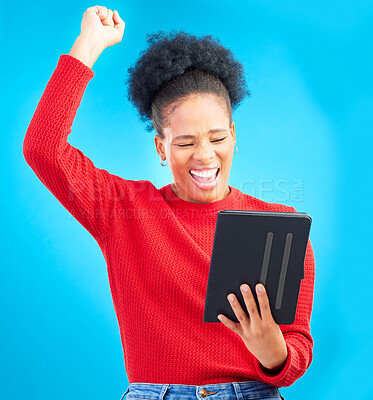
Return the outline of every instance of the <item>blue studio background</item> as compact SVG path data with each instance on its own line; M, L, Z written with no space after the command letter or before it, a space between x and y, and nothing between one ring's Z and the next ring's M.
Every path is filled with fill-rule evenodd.
M373 2L360 0L345 2L315 0L311 2L265 0L225 1L191 0L187 2L135 0L98 3L119 12L126 24L122 42L105 50L92 68L96 75L88 84L69 137L69 143L83 151L98 167L127 179L147 179L159 188L173 181L169 168L162 167L154 145L154 132L148 134L126 96L127 70L146 46L145 35L158 30L181 29L197 35L213 34L244 64L248 86L252 93L232 115L236 124L238 153L234 155L229 184L266 201L286 204L311 215L313 219L310 236L315 253L316 275L311 331L315 342L313 363L303 376L291 386L279 389L286 400L304 399L373 398L371 363L373 347L370 288L373 275L369 254L371 247L371 168L373 89L372 23ZM2 262L0 286L0 386L2 399L108 399L118 400L128 385L118 327L110 293L104 257L94 239L62 206L38 179L23 158L22 145L28 125L61 54L68 54L79 32L83 12L96 3L79 0L61 2L19 2L2 8L3 16L0 28L3 61L1 67L3 77L1 167L4 179L1 198L2 222Z

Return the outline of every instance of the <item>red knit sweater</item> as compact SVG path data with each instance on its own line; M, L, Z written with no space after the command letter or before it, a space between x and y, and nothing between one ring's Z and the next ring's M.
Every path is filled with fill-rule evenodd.
M46 187L58 200L94 237L105 257L112 298L119 325L127 374L130 383L136 382L200 385L256 379L278 387L289 386L304 374L312 360L313 341L310 330L315 268L313 250L309 240L305 260L305 276L301 284L295 322L290 325L280 325L288 350L287 362L279 374L269 373L249 351L240 337L222 323L203 323L204 306L217 212L222 209L277 211L296 211L293 207L262 201L230 186L231 193L223 200L204 204L189 203L179 198L172 192L170 184L158 189L148 180L126 180L98 168L80 151L66 142L87 84L94 75L94 71L72 56L62 54L41 98L28 128L23 145L23 154L28 164Z

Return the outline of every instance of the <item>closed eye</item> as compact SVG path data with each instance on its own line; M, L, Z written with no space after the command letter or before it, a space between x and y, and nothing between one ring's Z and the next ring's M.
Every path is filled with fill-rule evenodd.
M184 147L191 146L194 144L186 144L182 145L178 145L178 147ZM226 137L224 138L212 141L213 142L220 142L226 139Z

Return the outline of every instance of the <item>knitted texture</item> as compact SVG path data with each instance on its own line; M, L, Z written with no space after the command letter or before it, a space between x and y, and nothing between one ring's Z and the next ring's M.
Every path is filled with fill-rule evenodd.
M301 283L295 322L290 325L280 325L288 351L287 362L280 372L274 373L265 369L246 347L241 338L222 323L203 323L204 304L218 210L227 209L290 212L296 212L295 208L279 204L266 202L246 194L231 186L229 195L223 199L212 203L200 204L187 202L174 195L170 184L158 189L148 180L135 181L123 179L95 166L83 153L66 142L87 84L95 76L92 70L74 57L62 54L46 87L27 130L23 145L23 154L28 164L46 187L58 200L94 237L105 257L112 298L120 330L125 366L129 382L136 382L199 385L214 383L237 382L253 379L278 387L289 386L303 375L312 361L313 340L310 331L315 269L313 249L309 239L305 259L305 276Z

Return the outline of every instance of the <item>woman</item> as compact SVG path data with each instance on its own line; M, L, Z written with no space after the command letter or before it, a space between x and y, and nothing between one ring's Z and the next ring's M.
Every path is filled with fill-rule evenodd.
M293 207L263 201L250 196L227 184L236 142L235 126L232 120L232 110L247 94L242 65L233 58L232 53L209 36L200 39L182 32L169 36L158 33L149 38L149 47L129 71L129 98L138 109L142 120L151 122L147 130L156 129L155 145L162 162L167 161L173 176L173 183L158 189L150 182L126 180L95 167L89 158L68 143L67 139L86 86L94 74L91 68L104 49L121 41L125 25L118 13L102 6L87 8L83 16L80 34L68 55L63 54L42 96L26 133L23 150L26 161L44 184L64 206L94 237L105 256L113 302L119 324L127 374L130 385L122 396L174 400L185 395L187 400L203 397L237 399L282 398L277 388L290 385L304 374L312 360L313 341L310 330L314 280L314 259L312 247L309 240L305 260L305 276L301 284L295 321L290 325L277 325L272 317L264 287L242 285L241 289L250 317L246 316L235 296L227 298L240 323L236 323L221 315L221 323L203 323L202 319L217 212L224 209L297 212ZM251 290L257 290L260 311L257 307Z

